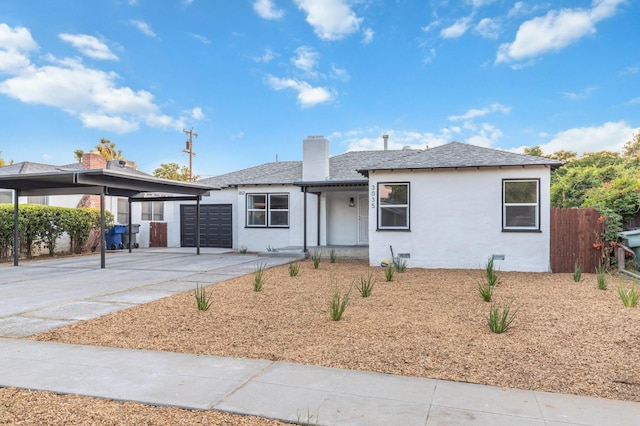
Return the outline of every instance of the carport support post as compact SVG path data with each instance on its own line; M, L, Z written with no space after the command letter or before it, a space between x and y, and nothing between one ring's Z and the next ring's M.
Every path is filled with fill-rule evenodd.
M132 224L132 204L130 196L128 199L128 227L127 231L128 233L129 249L129 253L132 253L132 249L133 245L132 240L132 230L131 232Z
M196 239L197 255L201 254L200 253L200 197L199 195L196 199Z
M101 252L101 268L104 269L105 267L105 250L106 242L105 237L106 239L105 228L105 218L104 201L105 203L104 188L100 194L100 220L101 232L100 236L101 240L100 244Z
M304 200L303 217L304 215L303 222L303 235L304 233L303 242L303 253L307 254L307 186L303 187L304 196Z
M19 190L15 188L14 193L14 223L13 248L14 262L14 266L19 266Z

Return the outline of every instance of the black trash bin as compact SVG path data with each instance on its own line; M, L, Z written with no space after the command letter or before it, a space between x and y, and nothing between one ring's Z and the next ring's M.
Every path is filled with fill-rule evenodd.
M140 246L137 242L137 235L139 231L140 224L131 224L131 245L129 239L129 226L125 224L125 230L122 236L122 242L124 247L129 248L137 248Z

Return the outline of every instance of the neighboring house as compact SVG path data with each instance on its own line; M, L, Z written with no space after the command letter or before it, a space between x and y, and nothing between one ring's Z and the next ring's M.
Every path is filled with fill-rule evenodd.
M550 171L562 165L559 161L484 148L456 142L426 150L409 150L353 151L329 158L329 141L322 137L310 137L303 141L303 160L270 163L202 180L205 184L223 188L203 198L201 209L201 245L261 251L283 248L313 249L319 246L368 246L370 265L376 265L393 254L407 260L409 266L432 268L480 268L492 256L501 270L548 271L550 263ZM174 204L174 217L180 217L180 236L174 226L170 241L180 241L180 246L192 246L195 230L194 205Z
M88 170L97 169L112 170L142 177L150 177L152 176L135 169L135 163L127 160L107 160L97 152L93 151L84 154L81 162L60 166L28 162L17 163L0 168L0 175L43 173L53 173L59 171ZM131 203L132 223L139 224L138 233L135 240L142 247L149 247L150 239L150 222L161 222L176 226L179 233L179 223L172 215L173 209L165 209L165 205L170 202L158 201ZM93 195L57 195L20 197L19 204L38 204L73 208L78 207L92 207L99 208L99 196ZM123 197L105 196L105 209L113 213L116 223L123 224L128 224L129 216L129 203L127 198ZM0 189L0 203L13 203L13 191ZM179 246L179 241L167 241L168 246ZM67 249L63 242L59 248Z

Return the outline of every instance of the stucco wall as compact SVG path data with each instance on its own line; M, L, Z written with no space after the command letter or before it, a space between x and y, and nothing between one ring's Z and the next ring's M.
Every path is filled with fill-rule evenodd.
M408 265L414 267L437 268L460 268L471 269L483 267L491 255L504 255L504 260L496 260L495 265L501 270L534 271L548 271L550 266L549 253L550 236L549 223L549 169L541 166L522 168L469 169L404 172L377 172L370 175L369 229L370 265L378 265L381 259L390 259L390 245L396 256L400 253L409 254ZM503 178L516 179L540 179L540 232L502 232L502 182ZM410 182L410 231L395 231L377 230L377 184L379 183Z

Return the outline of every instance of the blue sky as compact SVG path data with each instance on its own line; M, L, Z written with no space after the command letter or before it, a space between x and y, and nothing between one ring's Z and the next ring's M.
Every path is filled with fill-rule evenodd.
M389 134L390 148L437 146L454 140L471 144L520 152L522 147L540 145L546 153L568 148L579 153L603 150L617 151L640 130L640 2L633 0L599 0L589 1L419 0L0 0L0 150L5 160L66 164L74 161L74 149L90 150L103 138L111 139L140 170L150 173L162 163L188 164L183 130L193 129L199 135L194 141L193 173L206 177L272 161L301 159L302 140L309 135L324 135L331 141L331 155L357 149L382 149L382 134Z

